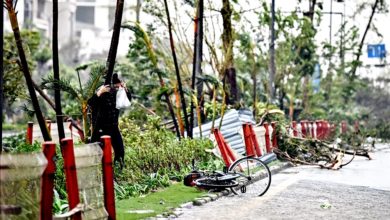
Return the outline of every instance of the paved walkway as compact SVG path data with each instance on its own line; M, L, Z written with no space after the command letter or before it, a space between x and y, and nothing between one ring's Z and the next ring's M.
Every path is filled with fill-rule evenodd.
M290 168L278 174L273 176L272 185L268 192L262 197L232 196L222 198L214 202L208 203L202 206L185 209L183 214L179 216L179 219L390 219L390 174L389 170L390 164L390 145L378 144L376 151L373 155L374 159L370 161L364 158L357 158L349 165L337 171L327 170L305 166Z

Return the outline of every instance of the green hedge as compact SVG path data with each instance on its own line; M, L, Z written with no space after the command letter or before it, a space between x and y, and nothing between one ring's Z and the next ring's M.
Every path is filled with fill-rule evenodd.
M125 147L125 166L123 170L116 169L115 173L117 186L115 186L117 198L121 199L146 193L159 187L164 187L169 185L171 180L181 181L184 174L188 173L192 167L192 160L197 161L197 167L208 167L208 169L221 168L222 162L205 150L213 148L212 143L209 139L189 139L185 138L180 141L178 141L174 133L160 126L161 122L159 117L153 116L149 116L143 128L139 127L130 119L126 118L121 118L120 127Z

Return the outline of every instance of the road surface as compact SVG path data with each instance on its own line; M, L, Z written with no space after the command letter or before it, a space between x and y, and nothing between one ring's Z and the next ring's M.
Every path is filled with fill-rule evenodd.
M315 167L304 166L289 168L273 176L271 187L267 193L262 197L230 196L221 198L217 201L208 203L202 206L196 206L189 208L183 210L183 214L178 217L178 219L280 219L390 219L390 144L377 144L376 149L373 154L373 160L368 160L365 158L358 157L350 164L337 171L326 170Z

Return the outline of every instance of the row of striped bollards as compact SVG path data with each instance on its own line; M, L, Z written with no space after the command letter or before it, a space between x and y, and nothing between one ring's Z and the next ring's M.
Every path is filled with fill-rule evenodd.
M265 151L267 152L262 152L261 148L255 133L253 125L249 123L242 124L246 156L253 156L260 157L273 151L273 148L278 148L277 141L277 132L276 128L277 122L268 123L266 121L263 125L265 129ZM221 153L222 158L226 166L229 167L235 160L236 162L236 157L229 144L227 143L219 129L213 128L213 133L217 143L217 145ZM272 132L270 132L270 125L272 128Z
M260 150L256 148L259 148L259 143L257 143L257 139L252 125L250 124L243 124L244 138L246 148L246 152L248 156L254 154L258 157L262 156L263 154L271 153L273 150L273 148L278 148L277 139L278 134L276 129L277 123L275 122L267 123L269 122L264 122L263 125L265 132L264 136L265 140L265 153L260 151ZM272 127L272 132L270 131L271 129Z
M76 131L79 136L81 140L84 140L84 135L83 130L82 130L77 122L77 121L71 119L67 121L71 122L70 123L68 128L69 128L71 136L70 138L74 139L73 138L73 128L76 128ZM34 123L32 122L28 122L27 126L26 141L27 144L32 144L33 142L33 128ZM51 131L51 120L46 120L46 125L50 135Z
M336 125L325 120L307 121L309 120L302 120L299 122L293 121L291 125L292 129L292 135L295 137L308 138L312 138L320 140L325 140L331 138L331 135L335 132L336 128ZM340 124L340 133L342 134L346 134L348 130L348 126L346 121L342 121ZM359 130L359 122L355 120L354 128L355 132Z

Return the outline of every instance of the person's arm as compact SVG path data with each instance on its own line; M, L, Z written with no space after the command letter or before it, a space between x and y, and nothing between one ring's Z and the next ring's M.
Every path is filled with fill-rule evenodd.
M92 109L97 105L99 97L95 94L90 98L88 99L87 103L91 108L92 106Z
M97 105L98 101L99 101L99 97L104 93L110 91L110 86L108 85L103 85L105 86L101 86L97 91L88 101L88 106L89 104L92 108Z

